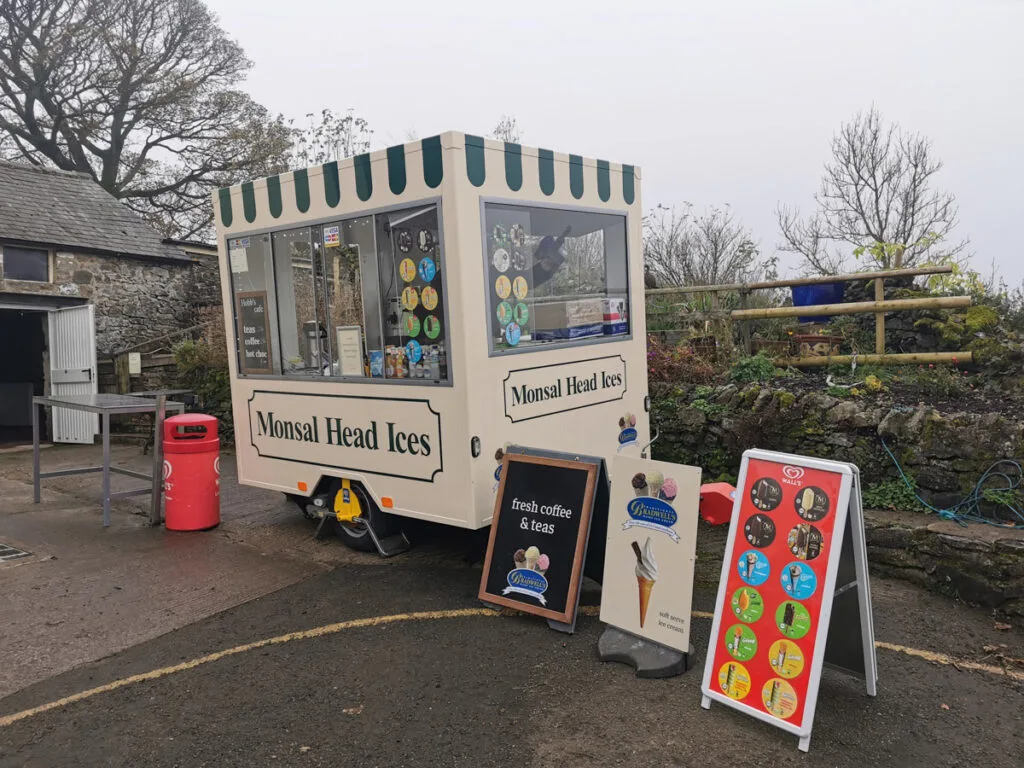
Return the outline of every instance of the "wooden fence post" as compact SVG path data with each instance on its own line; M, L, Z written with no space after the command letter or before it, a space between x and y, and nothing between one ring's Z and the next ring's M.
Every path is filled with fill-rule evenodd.
M876 354L885 354L885 313L882 311L875 314L875 328L876 332L875 349ZM875 302L883 302L885 299L884 286L884 279L880 277L875 279Z
M744 353L747 357L752 354L752 345L750 327L750 321L746 320L741 320L740 325L741 341ZM744 288L740 293L740 305L742 309L749 309L749 299L750 291Z
M127 394L130 390L129 358L127 353L119 353L114 355L113 359L115 376L117 384L117 390L119 394Z

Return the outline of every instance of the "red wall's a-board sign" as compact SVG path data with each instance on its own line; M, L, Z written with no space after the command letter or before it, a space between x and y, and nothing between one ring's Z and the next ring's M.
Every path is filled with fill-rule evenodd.
M864 659L839 663L868 677L869 693L874 694L874 653L857 469L843 463L750 450L744 455L734 507L702 689L706 707L715 699L800 736L803 750L809 742L834 597L855 588L856 611L844 611L844 624L859 621ZM844 555L847 561L842 584L836 584ZM856 627L843 627L844 631L858 631Z

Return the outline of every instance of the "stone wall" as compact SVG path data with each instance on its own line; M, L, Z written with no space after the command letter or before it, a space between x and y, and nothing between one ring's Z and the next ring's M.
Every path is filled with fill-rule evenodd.
M965 498L993 462L1024 455L1024 416L1015 408L986 412L971 411L965 398L962 410L896 403L884 393L840 399L818 391L793 392L775 385L754 384L653 390L652 421L661 434L653 446L653 458L703 467L705 482L735 480L743 450L761 448L855 463L860 469L866 506L889 500L912 507L918 504L899 478L894 463L882 448L883 439L915 482L922 497L938 509L945 509ZM978 523L965 527L920 508L916 511L866 510L866 526L869 560L872 571L901 578L1010 615L1024 615L1024 533ZM983 502L982 511L1011 520L1003 507Z
M196 307L221 304L217 260L215 256L200 257L194 262L181 262L87 254L58 251L55 256L52 283L0 280L0 292L88 298L96 305L97 353L102 358L197 324Z
M965 529L952 522L937 520L935 516L875 510L866 515L866 535L869 563L874 572L911 581L923 587L954 595L966 602L1016 616L1024 616L1024 534L979 524Z
M662 434L653 446L654 458L703 466L706 480L734 480L743 450L761 448L856 463L861 469L863 486L868 490L898 480L897 469L881 445L885 441L908 473L915 479L927 501L943 509L962 499L994 461L1024 456L1024 415L1015 411L982 413L938 409L926 404L911 406L895 403L883 396L840 399L821 392L796 393L766 385L752 384L742 387L732 385L675 391L671 396L654 397L652 420Z

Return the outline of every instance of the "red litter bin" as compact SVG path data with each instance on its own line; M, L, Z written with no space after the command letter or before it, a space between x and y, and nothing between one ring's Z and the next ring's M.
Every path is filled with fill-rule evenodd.
M164 455L163 480L165 503L165 528L174 531L198 531L213 528L220 523L219 443L217 418L204 414L183 414L168 418L164 423L163 448Z

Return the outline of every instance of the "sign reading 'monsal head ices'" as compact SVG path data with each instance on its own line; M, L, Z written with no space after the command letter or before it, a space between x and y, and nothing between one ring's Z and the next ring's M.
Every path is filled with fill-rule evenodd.
M440 416L425 399L386 398L279 392L256 390L248 402L250 440L260 456L420 481L431 482L443 470Z
M611 462L611 496L600 617L603 622L630 633L684 653L688 653L701 473L700 468L619 456Z
M483 601L537 615L570 627L574 624L600 464L552 457L505 453L500 483L478 597Z
M514 423L579 409L623 399L626 392L626 367L624 358L617 355L567 363L546 365L511 370L503 381L505 416Z
M753 451L744 456L723 568L703 683L706 707L713 698L802 737L801 748L805 748L810 736L844 536L848 535L854 472L849 464ZM870 610L865 561L858 576ZM859 495L855 499L857 523L861 528ZM860 633L857 627L839 627L839 631Z

